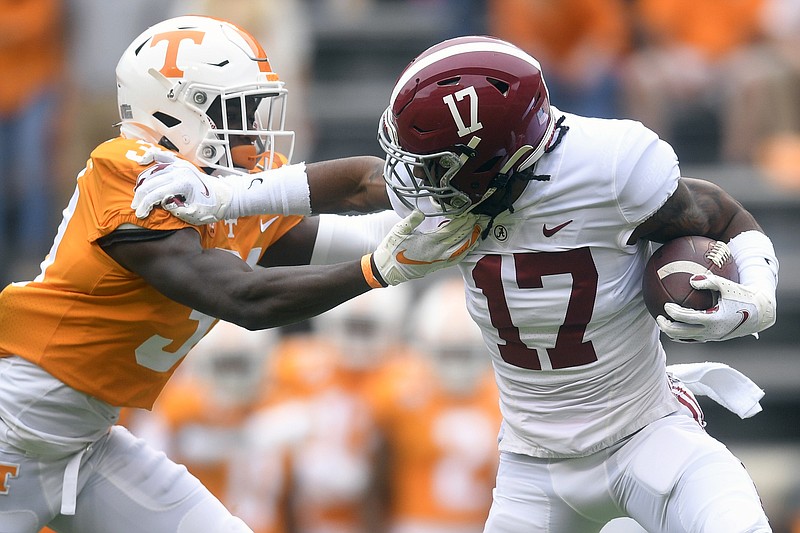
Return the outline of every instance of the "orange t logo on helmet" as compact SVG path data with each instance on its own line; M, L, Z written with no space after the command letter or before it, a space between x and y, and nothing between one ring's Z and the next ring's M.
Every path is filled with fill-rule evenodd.
M176 62L179 45L185 39L190 39L196 44L201 44L206 32L189 30L178 30L155 35L151 43L151 47L156 45L162 41L167 41L167 47L164 65L159 71L167 78L182 78L185 72L179 69Z

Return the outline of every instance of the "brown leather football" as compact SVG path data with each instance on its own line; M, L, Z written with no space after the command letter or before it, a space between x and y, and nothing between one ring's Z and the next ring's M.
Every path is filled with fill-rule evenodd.
M643 297L648 310L652 316L665 315L663 305L668 302L673 302L685 307L700 310L711 308L716 305L718 293L710 290L696 290L688 283L692 276L710 272L738 283L738 270L725 243L701 236L686 236L667 242L654 252L646 265L642 283Z

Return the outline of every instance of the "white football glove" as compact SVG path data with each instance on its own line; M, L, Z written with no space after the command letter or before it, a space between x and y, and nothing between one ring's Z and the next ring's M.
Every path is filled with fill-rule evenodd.
M425 231L415 231L425 218L424 213L415 209L411 214L396 224L373 253L371 258L373 267L387 285L395 285L413 279L421 278L433 272L456 264L465 258L468 252L478 243L481 231L479 216L471 214L461 215L431 230Z
M693 342L722 341L752 334L757 338L759 332L773 325L776 319L776 300L774 292L752 286L746 286L713 274L694 275L689 281L695 289L707 289L719 292L719 298L717 305L707 310L695 310L683 307L673 303L666 303L663 308L669 317L658 316L656 320L659 327L673 340L679 342Z
M222 178L207 175L200 169L188 161L178 158L170 152L159 151L153 154L153 161L158 164L148 173L143 173L136 186L133 200L131 206L138 218L146 218L154 207L160 206L178 218L195 225L202 225L226 219L233 196L233 187Z

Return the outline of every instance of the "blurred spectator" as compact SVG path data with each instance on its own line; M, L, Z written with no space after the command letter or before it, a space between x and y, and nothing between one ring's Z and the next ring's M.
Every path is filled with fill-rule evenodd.
M481 533L491 501L496 471L497 451L497 434L500 424L497 393L489 360L478 328L466 312L463 283L451 277L432 285L407 315L411 324L408 339L414 351L403 358L393 359L383 370L382 378L374 383L373 399L383 441L378 480L382 480L386 520L385 530L391 533Z
M618 64L629 46L630 35L624 0L488 0L488 29L491 34L514 43L532 55L541 63L546 76L546 81L553 103L562 110L588 116L612 118L617 116L618 84Z
M636 0L633 4L634 23L642 44L626 64L624 79L626 115L642 121L674 145L679 156L685 162L714 162L721 159L732 162L752 162L761 141L772 132L781 130L797 97L786 92L790 72L787 64L764 39L764 15L768 0Z
M313 149L314 139L313 118L308 115L309 104L308 99L311 61L315 43L311 23L312 18L307 0L173 0L172 15L201 14L225 19L246 28L261 43L269 58L271 64L289 91L286 129L296 132L298 140L292 162L306 161Z
M295 533L376 533L378 526L372 485L375 469L377 433L369 396L373 388L371 384L382 372L385 361L400 349L402 320L410 298L410 289L400 286L366 293L314 319L312 332L287 336L275 351L270 373L272 382L261 406L248 423L246 459L236 468L237 488L234 504L239 514L258 533L267 532L263 524L274 522L270 517L275 514L285 517L286 530ZM269 508L269 502L281 502L279 509ZM254 460L262 462L259 468L253 468Z
M753 111L762 113L769 128L757 132L762 140L759 146L756 161L764 175L785 187L796 189L800 187L800 53L800 3L795 0L765 0L763 15L764 30L768 40L763 48L765 57L761 63L763 69L772 66L771 72L777 72L776 76L768 77L755 77L751 90L747 94L750 98L742 104L756 107Z
M335 382L336 362L337 355L332 346L308 334L282 336L271 356L267 370L268 380L257 408L245 424L241 451L234 455L231 474L230 504L255 533L300 533L292 511L293 488L292 456L295 449L309 439L322 412L315 412L315 400L319 392L326 389Z
M0 201L0 280L4 286L9 281L31 279L36 274L35 266L49 248L56 220L54 192L57 184L54 157L59 139L55 132L59 115L63 68L62 3L58 0L0 0L0 71L4 80L0 85L0 186L3 192Z

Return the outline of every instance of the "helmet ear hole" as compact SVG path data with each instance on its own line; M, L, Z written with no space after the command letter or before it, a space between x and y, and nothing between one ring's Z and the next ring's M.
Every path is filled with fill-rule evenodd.
M461 75L460 76L450 78L437 82L437 85L442 86L446 86L457 85L461 79Z

